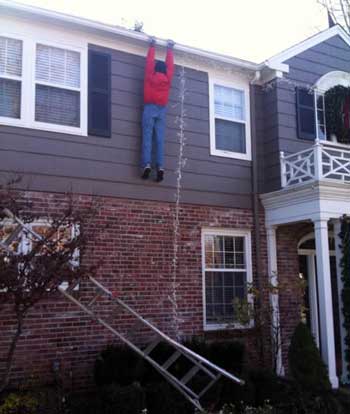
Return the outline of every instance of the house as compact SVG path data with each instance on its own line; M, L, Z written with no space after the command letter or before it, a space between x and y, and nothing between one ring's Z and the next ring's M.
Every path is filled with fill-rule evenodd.
M277 370L281 375L287 367L287 351L291 335L300 318L300 305L304 302L296 285L301 275L308 280L308 322L328 369L333 388L347 377L341 297L339 234L340 216L350 213L350 145L327 131L327 91L338 85L350 87L350 38L340 27L334 26L259 64L181 45L175 45L176 71L168 109L165 154L166 177L162 183L141 180L139 170L143 77L148 37L141 33L54 12L0 0L0 162L3 181L15 174L22 178L17 188L37 212L54 212L70 190L82 205L94 196L100 206L91 230L106 226L103 235L94 240L86 259L92 264L104 259L96 277L108 287L119 291L131 306L165 332L183 337L200 335L206 338L238 339L245 342L251 359L255 352L250 332L252 324L242 326L234 322L232 302L234 298L250 298L248 286L253 282L261 288L272 284L281 286L271 294L274 321L281 325ZM73 387L86 386L96 354L112 340L112 336L63 298L39 304L28 317L23 337L18 345L13 380L33 374L44 380L50 377L50 366L57 360ZM10 339L13 317L9 307L1 311L0 370ZM128 322L120 318L117 329L128 330ZM83 283L78 294L86 295L91 287ZM158 40L159 56L163 57L165 42ZM177 266L173 268L175 253Z

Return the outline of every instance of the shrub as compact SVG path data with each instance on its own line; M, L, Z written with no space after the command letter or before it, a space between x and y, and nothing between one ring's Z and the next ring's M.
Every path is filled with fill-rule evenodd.
M37 410L38 410L39 404L38 400L32 395L28 393L10 393L4 400L0 407L0 414L36 414Z
M309 329L304 323L300 323L297 327L292 337L288 355L290 372L292 376L300 387L309 390L320 391L329 390L331 386L329 381L326 367L322 360L312 335Z
M94 369L94 377L95 381L98 386L106 385L114 383L125 386L129 385L135 382L141 382L143 376L145 372L145 363L142 358L137 355L134 351L124 346L110 346L105 350L103 350L95 362Z
M122 387L115 384L104 386L100 389L99 396L99 412L105 414L115 414L119 413L124 414L140 414L142 410L146 408L145 401L145 393L143 389L139 384L136 383L131 385Z
M146 361L141 358L132 349L119 345L115 345L103 350L95 362L94 371L94 376L96 384L100 386L114 383L125 386L137 382L144 384L164 381L163 377ZM237 342L219 342L207 343L202 340L195 339L190 341L185 342L184 345L221 367L238 376L242 371L244 355L244 345ZM174 353L174 348L170 346L166 343L162 342L151 353L152 358L160 364L162 364ZM185 357L181 357L170 367L170 372L177 377L182 377L192 365Z
M194 410L192 404L186 400L182 394L178 392L175 388L167 383L163 382L161 383L157 383L149 384L146 389L146 396L147 414L192 414Z

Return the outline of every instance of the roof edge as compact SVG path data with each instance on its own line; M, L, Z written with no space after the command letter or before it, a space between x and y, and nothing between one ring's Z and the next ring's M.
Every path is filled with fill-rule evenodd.
M144 43L149 41L149 36L144 33L138 32L118 26L114 26L84 18L66 14L8 0L0 0L0 9L6 10L16 16L36 17L45 20L51 20L70 25L80 26L82 29L96 31L126 38L139 42ZM261 65L248 61L222 54L212 52L201 49L180 44L175 44L174 49L180 52L224 63L238 68L254 72L260 69ZM166 47L167 41L163 39L157 38L157 43L161 46Z
M288 72L289 66L283 62L287 60L327 40L332 37L338 35L350 46L350 37L339 24L334 26L326 29L304 40L273 56L266 60L263 64L271 68L278 68L284 72Z

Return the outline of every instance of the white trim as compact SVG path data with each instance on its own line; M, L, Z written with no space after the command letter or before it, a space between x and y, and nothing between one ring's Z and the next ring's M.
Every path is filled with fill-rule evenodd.
M264 62L268 67L272 68L276 68L280 67L283 72L288 72L290 66L283 63L287 60L331 38L337 35L341 37L344 41L344 42L350 46L350 37L338 24L332 27L320 32L309 38L275 55L268 59Z
M336 255L337 286L338 290L338 306L339 320L340 338L341 344L342 366L342 371L341 382L344 384L349 384L349 371L348 364L346 360L346 339L347 333L344 327L343 299L342 297L343 291L342 269L341 264L342 259L341 244L341 239L339 235L341 231L341 223L339 219L338 220L334 220L333 224L335 241Z
M202 290L203 312L203 327L204 331L210 331L228 329L248 329L254 327L254 322L252 319L248 325L242 325L237 323L231 324L207 324L206 319L205 272L206 274L205 257L205 236L208 235L229 236L236 237L244 237L245 243L245 251L244 253L246 266L245 269L224 269L224 271L236 272L246 272L246 281L248 285L253 283L252 264L251 235L251 230L214 228L202 228L201 237L202 270ZM253 298L252 294L248 293L247 298L249 303L253 305ZM222 269L210 269L216 271L222 271Z
M345 87L350 87L350 73L342 71L331 71L320 77L314 85L314 88L321 93L325 92L329 89L337 85L341 85Z
M88 104L87 100L88 58L88 41L81 38L71 41L67 41L64 34L57 38L49 29L39 33L29 32L18 22L14 24L10 24L11 30L5 28L4 32L0 31L0 36L4 36L22 41L22 67L21 90L21 119L0 117L0 124L69 134L87 136L87 108ZM36 83L43 84L49 84L46 82L36 81L35 76L36 50L37 44L41 44L74 51L80 53L80 88L63 87L55 84L50 84L52 86L63 89L79 91L80 95L80 127L75 127L56 124L39 122L35 120L35 89Z
M278 289L279 285L278 278L277 245L276 226L270 226L266 228L267 253L268 273L270 288L269 299L272 312L271 319L271 337L272 347L273 363L275 367L277 375L284 376L285 374L285 370L283 365L282 348L281 333L280 326L281 328L279 299L279 293Z
M338 218L344 214L350 214L350 184L346 184L326 181L313 181L306 184L293 187L289 187L270 193L264 194L260 196L265 210L266 225L275 225L292 223L296 222L313 220L319 217L330 219Z
M23 97L23 86L24 82L23 82L25 74L24 61L24 38L19 36L13 35L7 32L0 32L0 36L11 39L18 40L22 42L22 50L21 65L22 63L21 72L21 76L17 76L4 74L0 74L0 79L7 79L16 81L20 82L21 86L20 105L20 118L4 117L0 115L0 124L2 123L6 124L9 123L10 125L21 126L22 122L23 111L25 107Z
M210 155L251 161L251 132L250 109L250 104L249 83L245 82L240 79L231 80L225 79L209 74L209 102L210 124ZM243 92L244 100L244 106L245 120L226 119L229 121L245 124L245 137L246 153L241 153L237 152L220 150L216 148L215 120L216 118L225 120L225 117L217 116L215 114L215 93L214 89L215 85L221 86L234 89Z

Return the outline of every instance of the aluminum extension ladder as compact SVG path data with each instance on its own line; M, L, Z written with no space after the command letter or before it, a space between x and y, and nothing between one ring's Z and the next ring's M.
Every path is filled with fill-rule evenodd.
M148 362L171 384L189 401L199 410L204 411L199 400L221 377L225 377L234 382L244 386L244 381L240 379L184 346L171 338L134 310L121 299L117 297L93 277L89 276L88 278L93 285L96 293L87 305L80 301L74 293L76 284L69 286L66 283L61 285L58 289L64 296L83 310L88 315L111 332L120 340ZM123 311L128 313L134 317L137 321L152 332L155 339L144 348L134 343L124 334L115 329L104 317L98 315L98 310L94 310L94 306L100 297L108 299L109 303L118 307ZM0 241L0 246L10 254L16 254L10 247L11 243L19 236L22 230L26 231L39 240L44 238L34 231L9 210L3 210L7 217L17 224L16 228L4 241ZM152 357L152 353L161 342L165 342L171 347L173 351L170 357L164 363L159 363ZM185 358L191 366L185 375L179 378L170 372L171 367L180 357ZM198 374L204 374L207 378L207 384L199 392L195 392L189 385L190 381Z
M119 298L114 296L111 292L94 278L89 275L89 279L95 287L96 294L86 306L72 294L73 287L67 289L59 288L59 291L67 298L78 306L93 319L97 321L138 354L152 365L161 375L190 401L198 410L203 411L202 407L199 400L221 377L225 377L243 386L245 382L209 361L171 338L134 310ZM110 300L112 304L122 308L125 311L133 316L143 325L151 330L155 335L155 339L144 348L135 344L124 335L111 326L104 318L99 316L93 309L93 306L100 297L104 297ZM153 350L163 341L173 348L173 353L164 363L160 363L153 359L151 355ZM182 378L178 378L169 371L171 367L181 356L187 359L187 362L191 363L191 367ZM201 391L196 392L187 384L199 373L207 375L208 382Z

